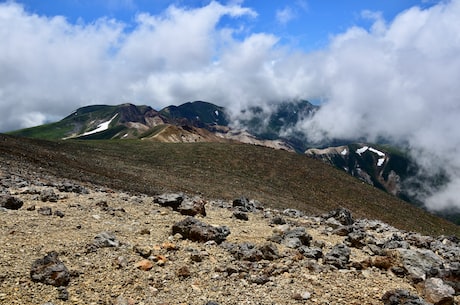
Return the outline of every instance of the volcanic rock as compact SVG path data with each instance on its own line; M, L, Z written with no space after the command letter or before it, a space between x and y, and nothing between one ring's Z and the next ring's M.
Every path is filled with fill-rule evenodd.
M54 286L58 287L63 286L68 286L70 279L70 273L66 267L58 257L57 253L53 251L47 254L44 258L38 259L33 263L30 272L31 279L35 282L40 282L45 284Z

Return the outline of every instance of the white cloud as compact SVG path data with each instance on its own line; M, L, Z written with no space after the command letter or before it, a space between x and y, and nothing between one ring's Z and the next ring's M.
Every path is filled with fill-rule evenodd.
M444 191L427 200L430 208L451 205L460 206L459 191L455 186L460 178L460 134L458 126L460 115L460 88L457 83L460 77L460 23L455 21L460 13L460 1L451 1L442 3L425 10L414 7L400 14L390 23L383 22L380 18L376 18L375 24L370 31L360 28L353 28L333 38L328 49L307 56L306 60L311 70L317 77L305 84L306 90L327 101L314 120L302 123L299 127L318 139L322 137L365 137L370 140L374 140L381 136L397 141L407 142L423 165L432 168L442 165L453 181Z
M283 25L287 24L289 22L297 16L290 6L287 6L283 9L277 10L276 13L276 18L277 22Z

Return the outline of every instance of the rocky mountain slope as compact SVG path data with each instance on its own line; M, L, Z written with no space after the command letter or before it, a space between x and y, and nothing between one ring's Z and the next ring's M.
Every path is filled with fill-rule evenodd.
M116 106L99 105L83 107L58 122L17 131L9 134L27 137L56 140L61 139L141 139L155 142L182 143L208 142L213 143L245 143L302 153L308 148L305 155L322 160L370 184L417 206L423 206L423 197L427 189L434 190L441 188L446 181L446 177L439 175L433 178L418 174L419 170L416 162L393 147L370 144L351 144L343 140L335 139L322 143L311 143L305 134L296 130L296 126L301 120L314 116L319 107L306 101L301 100L281 103L264 108L254 107L244 110L238 115L230 116L225 108L202 101L189 102L178 106L169 106L159 111L155 110L148 106L136 106L128 103ZM448 209L435 213L460 225L460 210ZM340 146L330 146L342 142L347 144Z
M429 236L397 229L378 220L361 219L346 209L338 207L331 210L314 214L297 209L269 207L263 199L263 181L259 181L260 193L254 192L250 199L240 196L239 191L230 187L233 198L205 195L193 172L181 169L181 175L187 173L197 192L153 194L138 191L149 187L131 188L133 184L155 183L131 172L133 164L128 157L122 169L116 160L117 153L105 145L89 148L82 141L68 150L67 142L45 142L0 136L0 300L1 304L37 304L41 305L88 304L140 305L149 304L386 304L458 304L460 300L460 246L458 236ZM144 171L158 171L163 180L174 181L175 177L168 177L159 164L152 162L143 164ZM209 167L215 171L211 155L197 154ZM238 144L239 151L248 146L255 153L275 151ZM248 191L251 183L240 176L240 181ZM205 181L212 188L219 188L219 181ZM93 160L81 159L85 152L93 156ZM171 144L160 144L174 154ZM184 166L175 154L176 167ZM317 169L312 165L302 170L311 172ZM303 188L315 182L305 180ZM274 171L273 188L278 183ZM325 167L322 163L312 160L315 165ZM216 152L219 144L214 144L212 152ZM180 150L187 150L186 145L179 145ZM232 175L230 165L225 175ZM161 158L158 150L153 159ZM114 169L113 176L108 170L108 166ZM203 165L196 163L195 167L203 169ZM177 170L171 164L166 168ZM340 187L332 184L328 188Z

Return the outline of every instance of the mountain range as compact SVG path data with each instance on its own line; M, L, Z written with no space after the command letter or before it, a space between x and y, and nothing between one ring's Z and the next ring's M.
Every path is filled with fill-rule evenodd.
M50 140L61 140L76 139L81 140L140 139L144 141L175 143L212 142L223 143L245 143L296 152L326 162L371 185L418 206L423 208L423 204L416 195L422 186L417 180L418 166L403 150L387 144L378 144L362 143L351 141L344 145L334 146L338 143L343 144L344 140L336 139L321 143L312 143L304 133L292 131L298 122L313 116L320 107L303 100L280 103L268 109L253 107L243 110L238 115L232 114L225 108L203 101L188 102L178 106L168 106L158 111L149 106L138 106L128 103L115 106L103 105L95 105L79 108L60 121L43 125L11 132L10 135ZM442 216L460 224L460 211L450 210L439 212ZM444 177L426 177L424 183L430 182L442 185ZM292 130L288 134L285 130Z

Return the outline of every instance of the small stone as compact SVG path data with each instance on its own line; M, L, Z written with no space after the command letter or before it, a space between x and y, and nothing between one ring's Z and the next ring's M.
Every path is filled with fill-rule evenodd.
M61 211L57 210L54 212L54 215L59 217L62 218L66 215Z
M44 202L48 202L46 201L53 202L57 202L59 198L57 194L56 195L52 189L44 189L40 194L40 200Z
M100 248L107 247L119 247L120 243L116 239L116 238L112 233L108 232L103 232L95 236L93 243L96 247Z
M146 259L145 259L138 262L133 266L136 268L144 271L148 271L152 269L154 265L153 264L150 260Z
M166 242L161 245L161 248L167 251L173 251L178 250L178 248L176 244L170 242Z
M145 229L142 229L139 233L139 234L144 235L150 235L150 233L151 233L149 229L143 228Z
M138 246L134 246L133 250L139 255L144 258L147 258L151 256L153 251L152 249L148 247L140 246L136 245Z
M66 287L58 287L57 290L58 290L58 294L57 298L61 300L67 301L69 298L69 293Z
M235 218L240 220L247 221L249 220L248 214L244 212L238 210L233 212L233 217L235 217Z
M40 214L46 216L51 216L52 214L52 209L49 207L41 207L36 211Z
M123 256L119 256L113 260L112 265L118 269L120 269L126 267L128 263L127 259Z
M176 273L178 277L187 278L185 277L190 277L191 274L190 270L187 266L183 266L179 268Z
M283 218L279 216L275 216L275 217L271 219L270 224L275 225L282 225L286 224L286 222Z
M306 291L302 293L294 293L296 294L292 295L292 299L299 301L306 300L307 300L311 298L311 293L307 291Z

